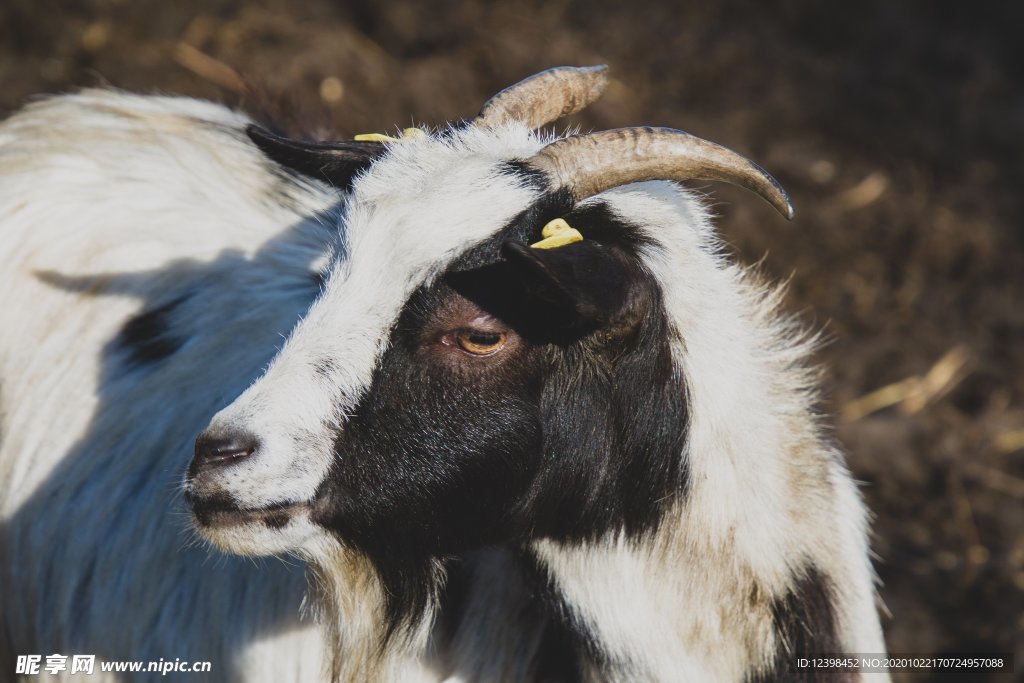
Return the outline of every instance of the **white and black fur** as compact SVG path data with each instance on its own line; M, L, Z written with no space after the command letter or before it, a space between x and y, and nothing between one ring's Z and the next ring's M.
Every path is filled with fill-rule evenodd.
M0 503L0 680L11 675L15 654L94 653L105 659L213 660L210 680L310 680L326 658L344 680L787 680L800 652L882 652L866 545L865 513L841 459L819 432L803 336L775 310L778 293L724 259L700 201L671 183L647 183L618 188L576 205L521 164L548 140L515 123L489 131L464 126L389 147L352 145L336 165L247 127L247 118L200 101L93 91L39 102L0 126ZM188 544L175 483L190 456L191 441L217 411L197 450L245 437L258 446L229 466L194 463L186 488L200 533L222 547L248 554L293 552L312 561L330 642L301 614L302 567L219 556ZM490 310L514 341L492 362L449 355L426 330ZM567 218L588 240L542 256L525 248L553 216Z
M194 542L178 482L192 454L195 435L256 378L320 290L321 271L344 236L337 231L341 192L270 162L244 133L250 119L216 105L183 98L146 97L96 90L38 101L0 124L0 590L0 681L13 680L16 655L93 654L104 660L211 661L210 674L187 673L189 682L317 680L326 655L321 628L301 608L306 586L303 567L294 562L258 562L211 552ZM157 673L100 675L89 680L171 680ZM80 679L66 672L26 680Z
M462 125L393 145L356 179L336 226L347 246L329 265L323 291L258 381L214 417L198 443L185 485L199 531L220 547L243 554L295 552L313 565L335 646L333 674L339 680L438 680L735 681L814 680L814 674L793 671L794 658L813 653L882 652L863 505L840 456L821 431L805 335L777 309L780 293L725 258L700 199L672 183L650 182L621 187L577 203L523 163L550 141L515 121L493 128ZM582 233L585 241L545 252L528 248L548 220L561 217ZM450 340L467 331L506 338L505 347L485 358L462 353Z

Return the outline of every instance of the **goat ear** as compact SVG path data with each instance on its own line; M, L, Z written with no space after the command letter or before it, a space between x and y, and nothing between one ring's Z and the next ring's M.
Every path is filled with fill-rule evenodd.
M249 125L245 131L256 146L269 158L284 167L343 189L349 189L357 173L371 165L385 150L384 144L379 142L344 141L325 143L318 143L299 141L280 136L254 125Z
M600 243L586 240L551 249L535 249L515 240L502 244L502 254L519 276L524 303L546 313L551 323L564 329L594 329L618 323L628 311L637 283L636 267L627 257Z

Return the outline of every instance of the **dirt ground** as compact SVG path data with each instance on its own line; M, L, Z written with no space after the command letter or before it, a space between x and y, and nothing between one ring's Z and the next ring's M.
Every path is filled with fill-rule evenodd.
M1018 672L1024 671L1024 236L1020 188L1024 185L1024 4L887 1L832 3L792 0L773 3L620 3L607 0L484 3L454 0L372 3L199 0L167 2L7 0L0 7L0 113L10 112L35 94L98 85L201 96L272 116L293 129L334 137L471 116L488 95L524 76L552 65L609 63L615 79L605 98L575 120L586 129L643 124L681 127L744 152L772 171L792 194L798 219L788 224L757 199L721 185L706 186L715 198L720 228L740 257L777 278L791 278L789 306L831 339L819 354L837 433L872 511L889 649L903 653L1016 652ZM1021 673L1000 678L969 675L954 680L1024 680ZM946 680L920 673L899 680Z

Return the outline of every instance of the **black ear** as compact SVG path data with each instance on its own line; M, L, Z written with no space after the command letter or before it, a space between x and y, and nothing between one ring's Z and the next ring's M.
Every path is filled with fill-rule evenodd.
M247 135L268 158L285 167L307 176L326 182L343 189L348 189L357 173L371 165L385 150L385 144L378 142L343 141L326 143L318 143L299 141L279 136L257 126L249 125L246 130Z
M520 296L536 310L546 312L549 324L566 329L585 330L605 327L620 322L628 313L640 287L639 269L633 260L616 250L594 241L586 240L551 249L535 249L515 240L502 244L502 253L520 284Z

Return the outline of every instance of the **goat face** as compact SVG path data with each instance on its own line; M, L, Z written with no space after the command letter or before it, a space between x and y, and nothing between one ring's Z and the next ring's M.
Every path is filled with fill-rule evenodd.
M644 265L643 252L657 248L642 233L599 201L574 205L566 192L549 191L542 179L493 153L493 147L531 153L538 143L529 131L511 129L499 135L468 131L463 139L425 140L398 145L356 184L344 222L352 251L335 265L323 295L295 331L264 377L222 412L200 438L186 484L199 530L216 543L235 552L262 553L301 549L312 555L325 537L368 554L384 579L428 567L430 560L496 542L542 536L581 540L617 527L636 532L649 527L684 483L681 459L685 430L685 393L670 350L674 335L662 306L659 286ZM563 217L587 239L554 249L533 249L543 225Z

